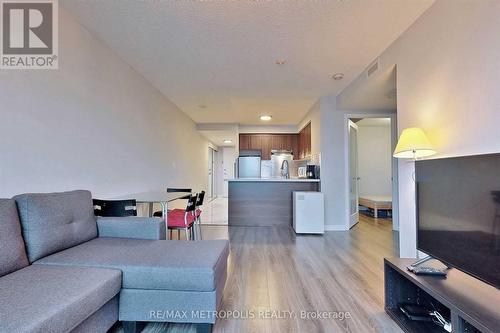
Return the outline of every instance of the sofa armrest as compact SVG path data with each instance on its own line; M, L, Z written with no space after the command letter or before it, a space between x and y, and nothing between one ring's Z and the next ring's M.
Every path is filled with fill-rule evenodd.
M98 237L130 238L141 239L162 240L166 239L166 233L165 220L158 218L136 217L97 217Z

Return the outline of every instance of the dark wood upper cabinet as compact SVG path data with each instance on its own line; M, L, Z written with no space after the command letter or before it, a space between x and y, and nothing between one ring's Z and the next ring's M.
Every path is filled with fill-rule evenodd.
M250 138L249 143L249 149L252 150L261 150L262 148L262 140L261 135L250 135L249 138Z
M262 157L263 160L270 160L271 158L271 150L274 149L275 149L272 144L272 136L270 135L262 135L261 137Z
M276 134L271 136L271 141L272 149L281 150L285 150L286 148L286 140L284 140L283 135L280 135Z
M297 134L293 134L292 136L291 134L289 140L291 141L291 145L292 149L291 149L294 155L294 160L296 160L300 159L299 154L299 135Z
M285 134L239 134L239 150L260 150L262 155L262 160L270 160L272 150L288 150L292 151L294 155L294 159L303 159L309 156L311 150L310 146L311 140L310 123L298 134L293 133Z
M250 136L247 134L240 134L239 137L239 150L249 150L250 148Z
M298 137L298 158L301 159L305 159L310 158L311 154L311 123L309 123L299 132Z
M311 123L307 123L309 124L303 129L305 133L304 132L305 140L305 149L304 158L310 158L311 156Z

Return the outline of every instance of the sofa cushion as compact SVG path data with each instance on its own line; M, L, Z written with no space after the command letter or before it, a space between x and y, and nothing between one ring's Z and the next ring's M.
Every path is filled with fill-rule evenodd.
M0 333L24 333L69 332L89 317L120 292L121 274L119 270L91 268L67 267L32 265L0 278Z
M13 197L17 203L20 218L29 261L32 262L47 255L66 249L97 237L97 232L96 219L94 215L91 194L89 191L78 190L76 191L57 193L24 194Z
M24 246L24 242L22 237L21 228L15 201L11 199L0 199L0 277L14 271L22 268L28 265L28 262Z
M228 242L224 240L190 241L156 240L123 239L115 238L97 238L80 245L49 256L35 262L37 264L70 265L114 268L122 270L122 288L169 290L198 291L215 291L220 274L225 274L228 252Z

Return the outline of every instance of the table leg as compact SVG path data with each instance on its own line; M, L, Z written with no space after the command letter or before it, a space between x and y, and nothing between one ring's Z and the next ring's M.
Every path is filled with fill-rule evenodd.
M166 202L160 202L160 203L162 210L162 217L164 221L166 230L166 235L168 235L168 203ZM172 239L171 232L170 230L170 239Z
M162 210L162 215L165 222L167 222L168 216L168 203L166 202L160 202L160 203Z
M153 203L151 202L148 203L149 217L153 217Z

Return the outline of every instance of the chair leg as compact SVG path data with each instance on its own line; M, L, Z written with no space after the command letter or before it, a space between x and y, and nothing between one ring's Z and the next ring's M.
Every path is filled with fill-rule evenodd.
M143 322L131 321L123 321L122 324L123 325L124 333L137 333L141 332L144 326L144 324Z
M196 324L196 333L210 333L212 332L213 324L203 323L199 324Z
M173 236L172 229L169 229L169 239L172 240L173 238Z
M185 228L186 240L190 240L189 228L185 227L187 228Z
M199 239L202 240L202 234L201 221L201 217L202 216L198 217L197 225L198 227Z

